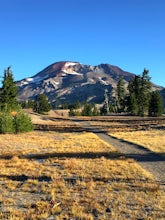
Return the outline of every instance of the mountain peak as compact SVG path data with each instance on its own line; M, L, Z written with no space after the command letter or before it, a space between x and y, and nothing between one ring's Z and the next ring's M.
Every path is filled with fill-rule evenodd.
M109 64L101 64L97 66L87 65L80 64L79 62L65 61L61 61L52 64L45 68L34 76L27 78L16 83L19 88L19 99L21 100L34 99L38 95L44 93L48 97L51 102L67 102L72 103L76 101L80 101L81 102L90 100L93 102L102 102L104 99L104 92L106 88L110 92L114 86L115 88L119 77L122 76L126 83L134 76L134 74L123 71L114 67Z
M116 66L108 64L101 64L97 66L87 65L80 64L79 62L65 61L60 61L62 62L57 62L50 65L35 75L29 78L24 79L16 83L19 89L19 99L21 100L34 99L38 95L43 93L48 96L49 101L54 102L63 103L65 102L70 103L74 103L77 101L84 102L89 100L94 103L102 103L104 100L104 94L106 88L110 93L113 88L115 88L120 77L122 77L127 86L127 84L135 75L135 74L127 72Z

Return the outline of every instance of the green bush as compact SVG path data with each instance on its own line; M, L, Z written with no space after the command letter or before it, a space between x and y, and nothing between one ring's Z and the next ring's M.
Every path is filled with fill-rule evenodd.
M13 119L12 115L11 115L7 113L1 113L0 116L0 133L4 133L2 134L9 133L14 133L14 130Z
M33 111L36 112L40 114L42 114L46 113L51 110L51 105L49 103L47 98L45 94L40 94L42 95L37 96L35 102L34 100Z
M15 116L13 117L13 121L15 133L28 132L33 130L34 128L33 123L32 125L31 118L29 116L22 112L19 113Z
M80 116L81 114L82 113L77 110L72 108L71 108L69 112L69 116Z
M7 133L15 133L28 132L33 130L34 128L33 123L32 125L31 118L29 116L22 112L11 112L13 113L2 112L0 115L0 133L6 134Z

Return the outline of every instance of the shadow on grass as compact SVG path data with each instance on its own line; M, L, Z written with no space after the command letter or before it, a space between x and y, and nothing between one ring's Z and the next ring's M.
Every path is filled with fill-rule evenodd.
M115 152L83 152L72 152L56 153L51 153L39 154L35 154L21 155L20 158L33 159L45 159L57 157L64 158L69 158L86 159L92 159L104 157L108 159L118 159L123 155L120 153L115 151Z
M47 182L50 182L52 180L51 177L47 176L43 175L45 176L33 177L25 175L0 175L0 178L5 178L13 181L24 182L30 179L33 180L38 180L38 182L45 182L43 181Z
M122 154L118 152L86 152L88 153L80 152L66 152L62 153L55 153L33 154L21 155L17 155L20 159L40 159L59 158L67 158L86 159L95 159L99 158L104 157L107 159L115 160L120 159L126 159L131 158L137 161L147 162L151 162L165 161L165 158L156 154L150 152L143 154L136 154L138 153L132 154ZM0 159L4 159L8 160L13 158L14 155L0 155Z
M0 175L0 178L4 178L12 181L21 182L23 183L29 180L36 180L39 182L48 182L46 183L53 181L65 181L66 184L74 186L75 185L79 182L77 181L90 182L91 180L95 182L102 182L106 184L120 183L124 183L130 187L129 190L135 191L133 190L144 191L149 191L154 192L159 190L161 185L164 186L165 184L164 182L157 181L149 179L130 178L112 177L90 177L84 178L86 177L76 176L77 175L66 177L68 176L62 176L59 178L55 179L45 175L37 177L32 176L28 176L23 174L21 175ZM143 185L140 184L144 183L143 184Z
M163 152L157 153L153 152L141 145L136 144L122 139L119 139L116 137L111 136L107 134L110 138L114 139L115 141L119 143L123 143L132 147L133 148L135 148L135 152L137 148L138 149L140 153L138 154L139 153L131 154L127 153L129 154L124 154L124 156L132 158L138 161L144 161L142 162L152 161L156 161L154 162L161 161L165 161L165 153Z

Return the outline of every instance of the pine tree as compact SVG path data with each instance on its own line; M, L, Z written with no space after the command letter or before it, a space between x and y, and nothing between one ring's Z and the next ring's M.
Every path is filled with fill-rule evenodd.
M142 74L140 87L140 91L138 99L139 109L139 114L140 116L144 116L147 111L148 111L150 98L151 86L150 79L152 78L148 76L149 71L145 69L144 70Z
M131 114L136 115L138 115L140 102L140 93L141 77L139 76L135 76L129 83L128 88L129 92L128 103L127 102L128 106L128 110Z
M11 110L15 108L16 108L17 104L17 94L18 90L14 82L14 80L12 72L10 67L8 67L7 70L4 71L4 75L2 83L1 94L1 99L2 109Z
M144 69L142 76L136 76L130 81L128 87L130 99L129 97L129 104L128 109L130 109L132 110L130 111L135 113L138 106L138 114L139 116L143 116L148 113L149 104L150 98L151 86L149 74L148 75L149 71L148 70ZM132 111L134 109L135 111Z
M88 103L85 103L81 114L83 115L81 116L92 116L93 114L92 110L93 108L92 104Z
M138 74L138 77L137 75L129 82L128 89L130 94L134 93L137 99L138 99L140 91L141 78Z
M158 117L162 115L163 111L163 101L162 97L158 91L155 91L151 93L151 96L149 108L149 116Z
M51 107L49 103L48 104L48 100L45 94L39 94L41 95L37 96L36 101L35 100L33 110L38 113L45 113L49 111L50 111Z
M136 95L133 91L133 94L132 92L128 98L128 111L133 115L138 115L138 105Z
M124 82L122 78L119 78L117 85L116 92L116 97L117 111L120 112L124 111L125 107L126 90L125 87Z
M111 89L109 96L109 112L117 112L117 108L116 97L115 98L116 94L116 89L112 88L114 89Z
M101 109L101 114L106 115L109 113L109 104L108 91L109 90L105 89L104 94L104 101L103 105Z
M10 133L25 132L33 130L33 125L30 118L24 113L21 111L21 107L20 106L17 102L17 88L14 82L13 75L10 69L10 67L9 67L4 71L4 75L2 83L2 87L0 91L1 103L0 123L0 133Z

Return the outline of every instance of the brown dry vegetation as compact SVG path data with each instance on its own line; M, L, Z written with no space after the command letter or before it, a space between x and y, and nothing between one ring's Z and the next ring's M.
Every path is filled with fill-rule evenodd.
M154 152L158 153L165 154L165 131L163 130L150 130L148 131L142 131L124 132L126 131L120 132L114 132L116 133L111 132L110 135L119 138L117 139L122 139L139 145L143 146Z
M125 158L115 151L113 147L100 140L97 136L91 133L81 132L74 132L70 133L60 132L51 132L35 131L27 134L9 135L0 135L0 219L8 219L12 220L23 219L53 219L60 220L64 219L68 220L72 219L76 220L113 219L161 219L165 218L164 210L165 208L165 194L159 183L154 181L152 175L138 165L134 160Z
M80 154L89 153L93 154L101 152L102 153L106 153L115 152L115 149L107 144L101 140L95 135L91 133L84 133L86 132L78 133L67 133L49 132L45 132L36 131L28 133L14 135L10 134L0 135L0 156L1 158L17 156L21 157L26 156L24 157L29 157L35 155L39 155L41 157L45 155L53 156L59 153L67 154L71 153Z

